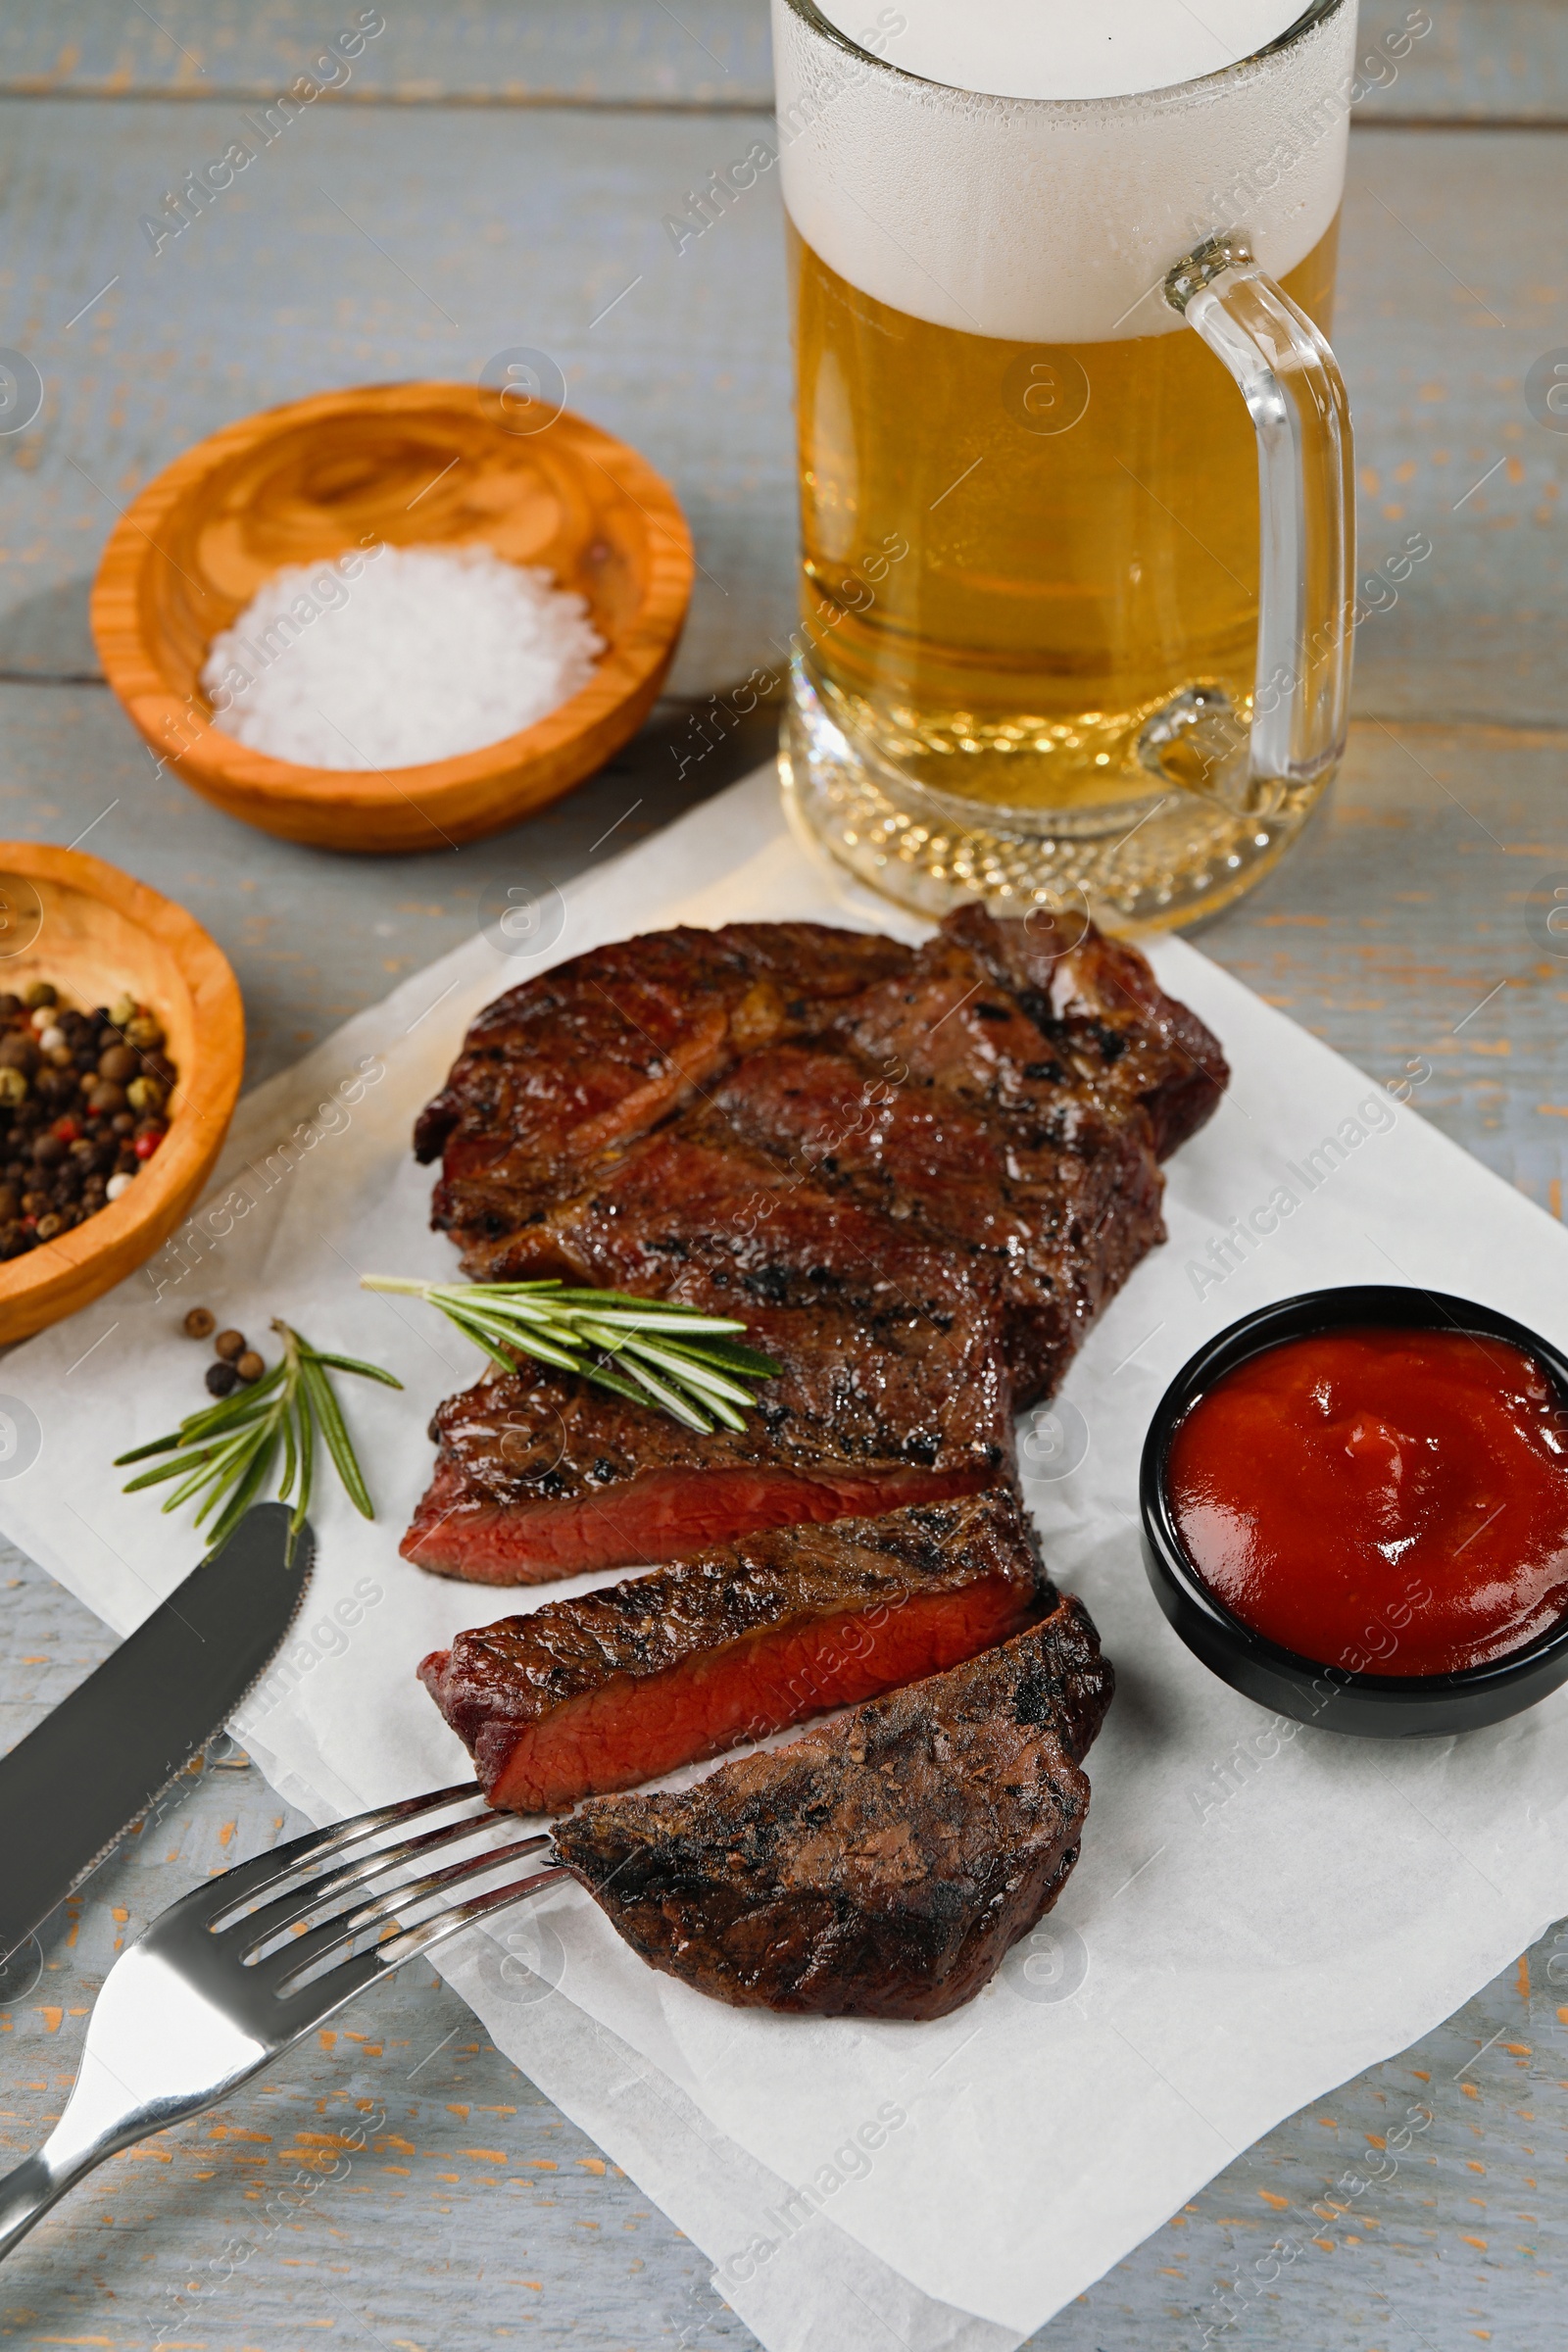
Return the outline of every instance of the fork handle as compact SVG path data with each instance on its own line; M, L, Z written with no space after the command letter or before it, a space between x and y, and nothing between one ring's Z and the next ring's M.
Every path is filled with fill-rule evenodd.
M0 2260L4 2259L35 2224L97 2160L96 2156L61 2168L51 2164L43 2152L29 2156L0 2180Z

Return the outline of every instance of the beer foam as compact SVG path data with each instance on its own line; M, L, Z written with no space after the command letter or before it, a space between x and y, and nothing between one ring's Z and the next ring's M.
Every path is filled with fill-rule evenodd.
M1302 14L1304 0L1203 0L1202 21L1179 0L901 0L897 12L906 23L888 52L903 71L941 84L976 93L1034 100L1075 100L1137 94L1180 83L1227 68L1278 37ZM820 14L859 46L867 13L860 0L816 0Z
M781 175L785 205L799 232L819 258L864 294L928 322L1024 343L1078 344L1176 331L1183 322L1162 298L1164 273L1209 233L1245 230L1262 267L1279 277L1301 262L1332 225L1342 195L1353 64L1356 0L1343 0L1271 56L1246 55L1217 73L1200 61L1195 79L1118 95L1044 98L972 89L906 70L906 45L918 29L956 49L972 18L983 34L968 49L968 74L982 78L986 41L1006 23L1065 24L1068 8L1119 32L1152 19L1157 0L902 0L847 36L830 30L802 0L772 0ZM1272 0L1231 0L1202 14L1226 40L1271 21ZM1043 47L1019 42L1011 78L1020 79ZM832 0L848 23L872 12ZM1057 78L1087 46L1081 29ZM936 16L945 7L955 22L939 35Z

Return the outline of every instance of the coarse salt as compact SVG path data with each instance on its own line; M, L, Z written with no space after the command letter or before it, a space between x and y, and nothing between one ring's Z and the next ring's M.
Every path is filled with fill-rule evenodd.
M231 627L214 638L200 676L220 729L261 753L304 765L340 771L409 767L481 749L542 719L587 684L603 647L581 596L559 588L549 570L511 564L483 545L358 549L335 562L282 568L267 581Z

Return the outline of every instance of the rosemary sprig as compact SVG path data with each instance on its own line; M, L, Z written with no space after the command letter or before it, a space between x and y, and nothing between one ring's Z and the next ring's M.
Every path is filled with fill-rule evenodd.
M318 1433L356 1508L368 1519L374 1517L371 1501L327 1373L334 1370L369 1378L400 1390L403 1384L390 1373L361 1360L315 1348L283 1320L271 1324L283 1343L280 1359L255 1382L181 1421L178 1431L116 1457L116 1466L124 1466L161 1453L174 1457L125 1483L127 1494L173 1480L180 1481L161 1506L168 1514L199 1494L205 1495L195 1516L198 1527L221 1503L208 1536L216 1551L265 1486L281 1446L283 1459L278 1498L296 1497L289 1525L290 1551L306 1518L312 1490Z
M711 1316L676 1301L570 1286L552 1280L512 1283L446 1284L400 1277L368 1275L361 1278L366 1289L418 1297L439 1310L505 1371L514 1371L519 1355L570 1372L644 1405L653 1404L694 1430L744 1429L742 1411L756 1402L745 1383L773 1377L781 1369L771 1359L726 1336L747 1329L741 1321Z

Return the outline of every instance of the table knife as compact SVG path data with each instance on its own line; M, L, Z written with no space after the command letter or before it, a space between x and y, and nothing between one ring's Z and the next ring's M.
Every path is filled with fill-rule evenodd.
M275 1657L301 1605L314 1559L315 1538L306 1525L289 1552L289 1507L269 1502L249 1509L223 1546L202 1561L133 1633L0 1762L0 1960L4 1959L83 1881L128 1828L225 1723Z

